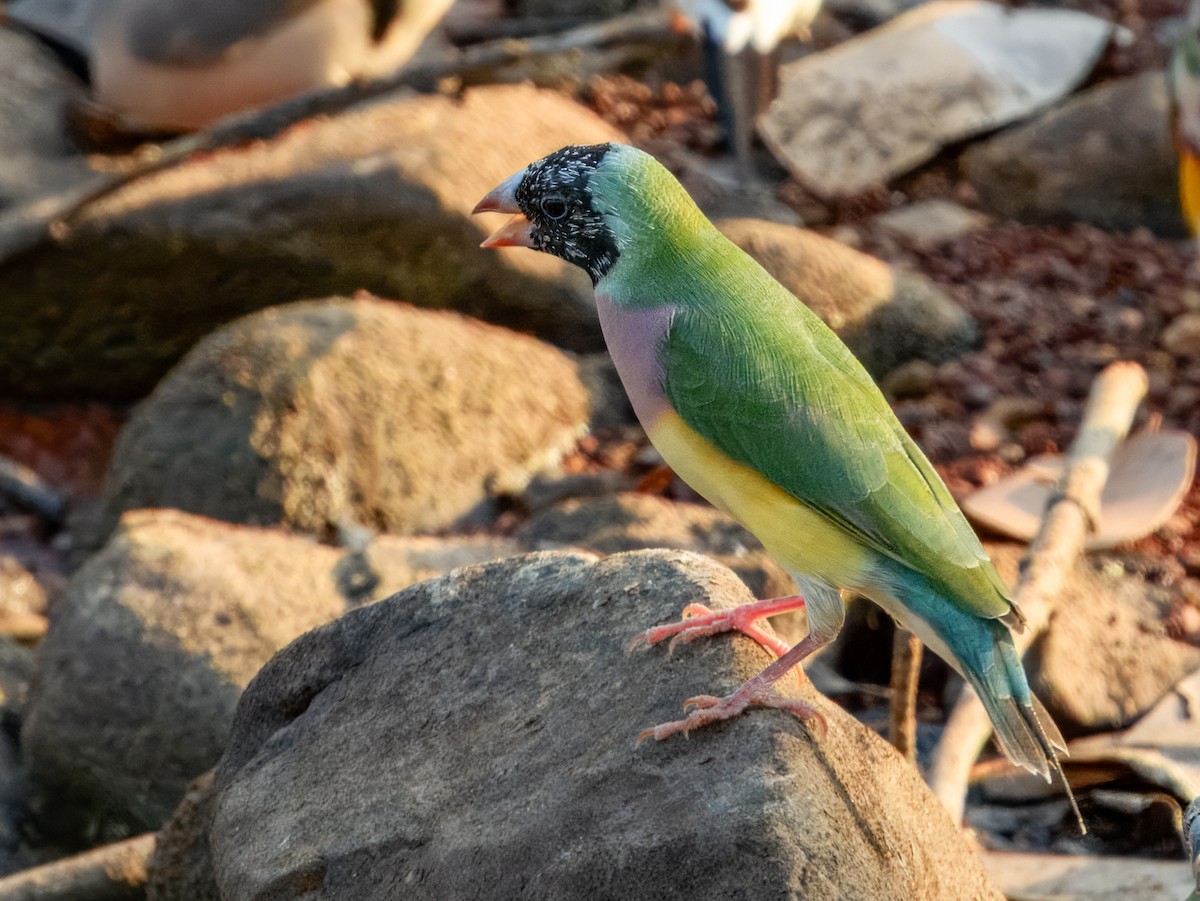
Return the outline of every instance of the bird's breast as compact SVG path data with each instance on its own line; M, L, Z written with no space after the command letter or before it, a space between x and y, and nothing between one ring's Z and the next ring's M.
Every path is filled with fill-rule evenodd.
M627 309L619 306L606 294L597 291L597 309L606 344L630 401L639 420L648 432L668 406L663 384L660 352L668 333L675 308L668 304L650 308Z

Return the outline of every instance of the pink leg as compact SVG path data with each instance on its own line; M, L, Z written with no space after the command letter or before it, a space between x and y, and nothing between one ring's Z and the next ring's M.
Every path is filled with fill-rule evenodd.
M823 715L807 702L779 694L773 687L776 681L823 644L825 640L811 634L757 674L748 680L732 694L723 698L706 695L696 696L685 701L684 708L696 708L685 719L666 723L642 731L637 738L638 743L651 736L660 741L680 731L685 735L694 729L737 716L749 706L761 706L789 710L805 722L812 721L822 734L828 728Z
M758 624L759 619L804 607L804 600L800 595L761 600L722 611L713 611L702 604L691 604L684 608L681 620L674 623L659 625L636 635L628 644L627 650L631 651L644 643L651 646L671 637L670 650L678 643L688 643L698 638L736 630L753 639L776 657L783 657L791 647L777 637L769 628Z

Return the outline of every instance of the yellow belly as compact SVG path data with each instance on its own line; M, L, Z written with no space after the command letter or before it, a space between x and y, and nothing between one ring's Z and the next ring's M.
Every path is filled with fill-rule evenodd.
M813 576L833 586L852 589L862 585L873 553L842 528L796 499L753 469L730 458L684 423L678 414L669 411L662 414L648 431L649 437L666 461L682 479L719 509L730 515L757 536L769 553L794 574Z

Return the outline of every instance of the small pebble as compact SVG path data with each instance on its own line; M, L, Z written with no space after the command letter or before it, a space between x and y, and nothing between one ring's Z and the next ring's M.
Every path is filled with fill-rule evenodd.
M1165 349L1176 356L1200 355L1200 312L1186 312L1175 318L1163 331L1160 337L1160 342Z
M982 452L991 452L999 448L1006 435L998 424L988 419L979 419L972 426L970 432L970 444L974 450Z
M900 365L887 374L882 383L882 388L887 395L894 398L920 398L929 394L935 386L937 377L937 368L926 360L914 359Z
M997 396L997 392L994 386L983 382L973 382L964 387L962 394L963 403L969 408L976 410L985 408L994 402Z

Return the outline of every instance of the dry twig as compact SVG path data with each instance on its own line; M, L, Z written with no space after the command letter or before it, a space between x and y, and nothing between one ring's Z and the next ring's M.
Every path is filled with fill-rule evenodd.
M155 834L149 833L134 838L0 878L0 901L113 901L142 898L147 877L147 862L155 846Z
M1107 480L1112 453L1128 432L1138 405L1148 389L1147 375L1139 364L1119 361L1108 366L1094 382L1080 430L1070 450L1064 474L1046 510L1039 531L1024 558L1013 598L1027 619L1025 630L1014 637L1018 651L1023 654L1046 627L1066 576L1075 565L1090 526L1098 520L1100 494ZM973 691L968 686L958 700L943 732L930 774L930 786L957 822L961 821L971 767L992 732L992 725Z
M917 636L897 625L894 635L891 672L888 739L904 758L915 765L917 740L916 702L923 647Z

